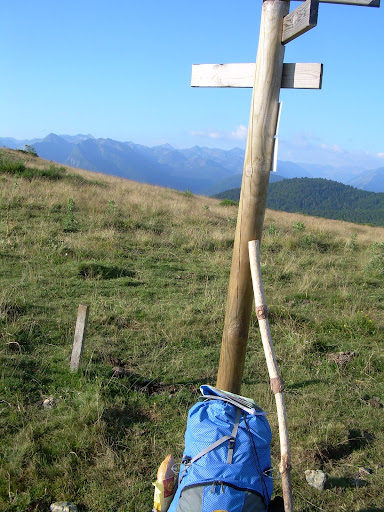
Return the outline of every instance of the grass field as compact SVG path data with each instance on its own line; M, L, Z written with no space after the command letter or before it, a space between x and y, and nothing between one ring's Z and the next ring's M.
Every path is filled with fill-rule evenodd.
M31 156L0 149L0 346L1 368L0 391L0 511L48 511L51 502L69 500L77 504L80 511L109 511L146 512L152 508L154 478L159 464L170 451L179 460L183 450L183 439L188 409L197 399L201 383L215 384L219 356L237 207L216 200L69 168L65 169ZM280 369L286 384L286 401L290 433L295 511L362 512L384 511L384 322L384 229L273 211L267 212L261 250L262 271L273 339ZM276 468L279 458L277 418L255 316L252 317L242 393L255 399L267 411L273 434L273 463ZM78 304L90 304L88 329L81 371L71 375L69 365ZM304 470L321 468L330 475L326 491L320 492L306 485ZM46 409L41 406L44 399L53 396L57 406ZM14 162L33 170L23 174ZM275 481L276 494L280 493L279 477ZM366 475L359 468L370 468Z

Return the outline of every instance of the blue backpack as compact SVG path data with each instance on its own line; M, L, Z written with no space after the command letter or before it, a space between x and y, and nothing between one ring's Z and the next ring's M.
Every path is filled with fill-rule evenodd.
M273 482L270 474L271 468L270 446L271 442L271 430L265 414L253 401L217 389L210 386L201 386L201 390L203 397L189 410L185 440L185 448L178 478L178 487L168 512L266 512L273 489Z

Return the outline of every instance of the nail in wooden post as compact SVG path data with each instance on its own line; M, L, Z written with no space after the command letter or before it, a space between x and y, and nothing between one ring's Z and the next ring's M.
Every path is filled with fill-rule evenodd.
M85 340L87 323L88 319L89 309L89 305L84 304L80 304L78 309L78 313L75 330L74 340L72 353L70 367L70 372L77 372L79 368L83 351Z

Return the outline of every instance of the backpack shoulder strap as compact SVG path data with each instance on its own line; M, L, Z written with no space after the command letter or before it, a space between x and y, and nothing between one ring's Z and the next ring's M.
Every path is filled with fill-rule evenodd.
M231 436L230 442L229 443L229 447L227 459L227 464L231 464L232 463L234 447L240 420L241 413L241 409L237 408L235 421Z
M236 412L236 416L233 429L231 435L224 436L211 444L192 458L189 462L186 463L181 475L179 479L180 484L184 476L185 471L196 461L225 442L229 440L229 447L227 459L227 463L230 464L232 463L233 453L235 441L237 434L241 413L241 409L237 408Z

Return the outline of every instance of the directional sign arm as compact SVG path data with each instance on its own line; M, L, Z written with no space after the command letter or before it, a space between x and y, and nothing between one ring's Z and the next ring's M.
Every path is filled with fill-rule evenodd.
M323 64L319 63L284 63L283 68L282 81L281 88L308 89L321 89L322 85Z
M191 87L218 87L251 88L253 87L256 63L236 63L234 64L200 64L192 66L192 72ZM284 63L281 87L286 88L321 89L323 66L319 63Z
M306 0L306 1L285 17L283 23L283 27L282 44L285 44L296 38L311 29L317 25L318 13L319 0Z
M380 7L380 0L318 0L322 3L347 4L346 5L366 6L371 7Z

